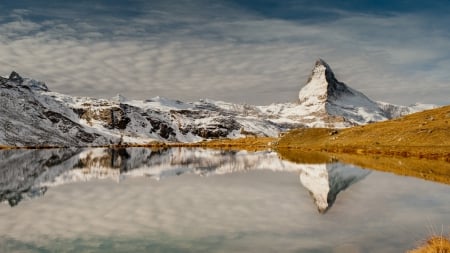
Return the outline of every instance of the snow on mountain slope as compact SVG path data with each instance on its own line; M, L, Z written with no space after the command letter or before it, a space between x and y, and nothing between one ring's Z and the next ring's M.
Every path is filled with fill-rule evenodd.
M389 118L383 109L379 107L377 103L371 100L362 93L351 88L336 79L331 67L324 60L320 59L316 61L311 75L308 80L307 84L299 91L299 103L307 107L319 107L318 111L341 119L351 124L363 124L372 122L385 120Z
M432 107L431 105L399 106L386 103L372 101L363 94L338 81L328 64L320 58L315 64L311 75L306 84L299 92L299 101L295 103L272 104L267 106L256 106L244 104L236 104L206 99L193 102L185 102L158 97L141 101L128 99L119 95L109 100L83 97L74 97L50 91L45 83L22 77L14 71L8 78L0 77L0 127L4 127L0 134L0 144L19 146L49 145L70 146L104 145L122 143L147 143L155 140L168 141L192 142L215 138L233 138L242 137L248 134L262 136L277 136L279 132L300 127L325 127L340 128L393 118Z
M0 132L0 143L5 145L22 146L32 146L37 145L42 146L49 145L72 146L87 145L106 142L106 137L73 121L75 117L65 105L58 104L50 98L49 103L44 103L38 93L47 91L45 84L31 80L23 79L13 71L9 79L0 78L0 127L3 129Z
M378 106L385 112L388 118L393 119L391 118L396 118L407 115L409 114L432 109L437 108L438 106L430 104L424 104L418 103L408 106L396 105L383 102L377 102Z
M274 122L281 124L288 122L292 124L301 122L304 126L311 127L320 127L341 128L370 123L395 118L423 110L435 108L437 106L417 104L410 106L400 106L382 102L374 102L362 93L337 80L330 66L323 60L319 58L316 62L306 84L300 89L298 103L273 104L268 106L261 106L257 107Z

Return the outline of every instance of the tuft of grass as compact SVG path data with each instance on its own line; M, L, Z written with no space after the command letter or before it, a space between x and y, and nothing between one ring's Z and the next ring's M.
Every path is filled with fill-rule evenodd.
M450 253L450 238L449 238L442 236L432 236L422 245L415 249L408 251L408 253Z

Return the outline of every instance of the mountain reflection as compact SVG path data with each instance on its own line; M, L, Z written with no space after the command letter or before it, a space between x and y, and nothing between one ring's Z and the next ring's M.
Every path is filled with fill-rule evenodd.
M312 164L300 164L280 159L276 152L268 151L255 152L214 150L179 148L156 150L144 148L111 149L101 148L93 149L60 149L38 150L8 150L0 152L0 201L6 201L12 206L17 205L21 200L41 196L51 187L74 182L81 182L96 179L111 179L118 182L133 177L148 177L158 180L187 173L207 176L254 170L286 171L299 174L300 182L310 193L319 212L324 213L333 205L339 193L368 175L370 171L353 166L336 162L332 163Z

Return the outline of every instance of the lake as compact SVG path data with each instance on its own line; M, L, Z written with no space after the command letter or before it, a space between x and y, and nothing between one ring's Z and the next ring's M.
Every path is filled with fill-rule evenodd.
M0 252L350 252L403 252L416 246L430 235L450 232L450 185L363 168L333 159L322 163L298 163L282 159L275 151L233 151L180 148L158 150L143 148L111 149L73 149L4 150L0 152ZM430 162L430 170L434 165Z

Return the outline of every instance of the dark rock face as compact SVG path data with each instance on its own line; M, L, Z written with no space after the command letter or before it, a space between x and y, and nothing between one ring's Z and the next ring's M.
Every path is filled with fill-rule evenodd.
M100 137L100 135L91 133L88 133L84 131L82 126L77 123L74 122L59 113L50 111L45 111L44 114L62 133L67 133L75 128L77 132L75 136L78 139L83 142L89 143L93 142L96 138Z
M82 116L85 112L86 111L82 108L72 108L73 111L75 111L73 112L77 114L80 119Z
M0 102L2 106L0 108L0 127L3 127L4 139L2 144L6 145L21 146L76 146L85 145L94 141L101 136L97 134L86 132L84 127L59 112L48 110L45 105L40 102L28 85L25 86L16 82L21 82L20 76L13 73L7 83L8 86L0 89Z
M151 131L152 133L156 133L163 138L167 140L176 140L176 134L174 129L167 123L169 123L174 119L171 119L169 114L163 112L157 111L148 111L141 114L151 127Z
M130 106L123 104L118 105L120 106L119 117L116 117L115 120L115 124L116 128L118 129L125 130L128 124L132 120L127 116L126 116L127 114L130 110L130 108L134 108L133 109L135 108Z
M1 76L0 77L0 84L1 86L5 86L8 80L8 79Z
M324 60L320 59L316 61L315 65L316 67L321 65L325 67L325 76L326 80L328 83L327 92L328 98L338 99L340 97L345 94L350 95L354 95L352 91L347 87L347 85L337 80L331 68Z
M210 111L204 110L182 110L178 111L171 111L171 114L181 115L188 118L199 119L207 118L213 116L217 116L210 124L204 125L180 125L180 132L184 134L190 133L196 136L204 138L223 138L228 136L231 132L235 130L240 130L241 126L236 120L229 116L227 117L219 117L219 113L214 113Z
M176 134L175 135L174 129L167 125L168 124L163 123L158 126L160 126L159 133L160 136L165 139L168 139L173 136L174 138Z
M158 133L163 138L167 140L175 140L176 135L174 127L176 126L183 135L190 134L204 138L222 138L228 136L233 130L238 130L242 127L237 121L230 117L224 117L217 112L210 111L206 109L202 110L198 109L192 110L171 110L169 113L157 111L148 111L142 114L152 127L151 132ZM212 117L217 116L210 124L184 124L182 119L199 120Z
M14 82L18 84L22 84L24 80L23 79L17 72L13 71L13 73L12 71L8 79L10 79L8 80Z
M93 105L89 107L72 109L80 118L85 120L88 122L95 120L104 122L103 127L110 129L118 129L122 130L126 128L128 123L131 121L129 117L127 117L124 108L111 105L110 107L106 107L102 106Z

